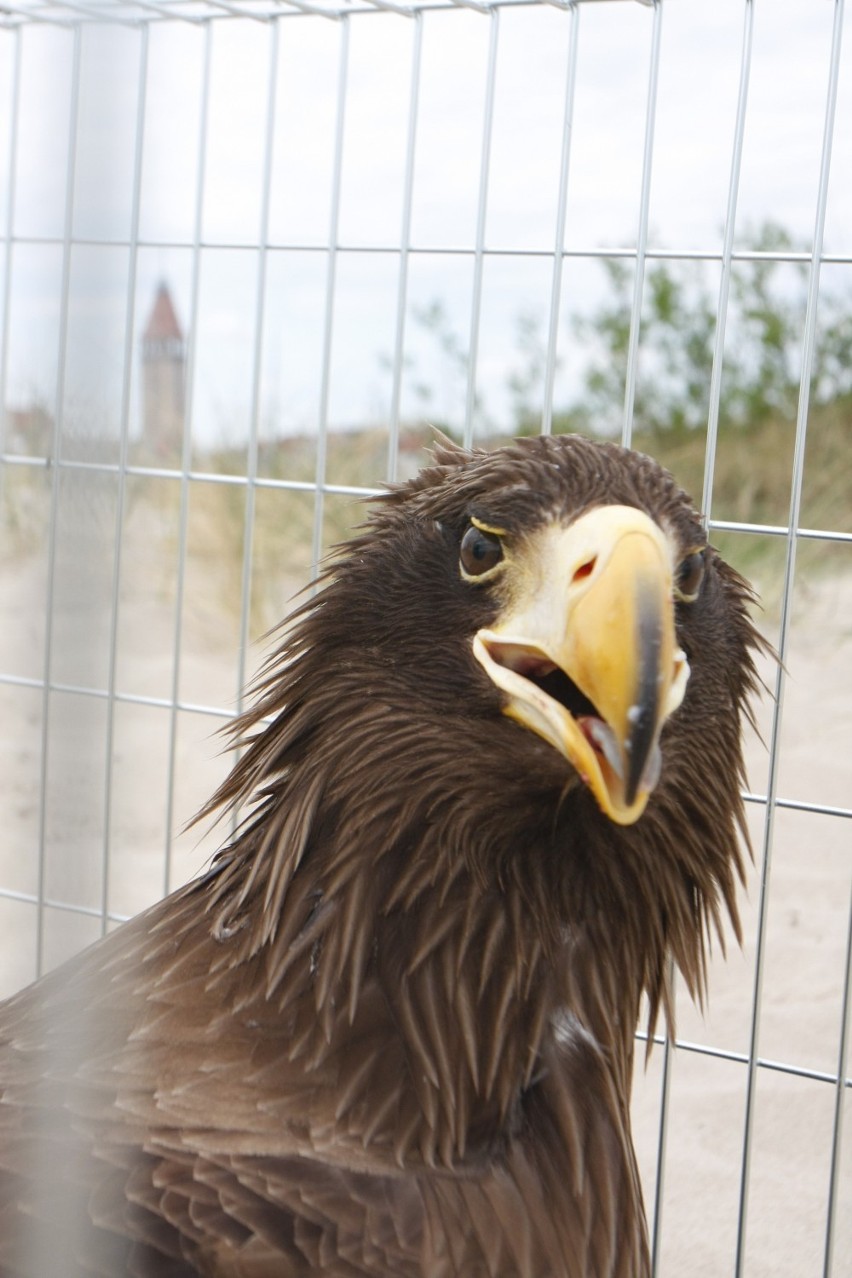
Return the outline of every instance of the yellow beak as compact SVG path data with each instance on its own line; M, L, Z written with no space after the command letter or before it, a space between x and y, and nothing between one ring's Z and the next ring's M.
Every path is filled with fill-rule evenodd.
M604 813L620 825L637 821L660 774L660 728L683 698L690 668L675 636L671 552L665 536L648 516L632 507L610 506L592 509L566 528L555 523L539 529L508 559L506 581L508 608L496 625L475 634L473 653L506 697L504 712L548 741L568 759L591 790Z

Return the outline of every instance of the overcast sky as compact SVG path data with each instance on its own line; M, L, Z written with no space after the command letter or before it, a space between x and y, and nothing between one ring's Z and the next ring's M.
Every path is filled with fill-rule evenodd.
M417 23L390 13L352 16L347 40L343 24L311 16L281 20L273 108L268 240L265 307L262 311L259 422L262 432L311 430L323 414L323 368L338 96L345 66L345 108L327 418L332 425L387 421L390 411L400 257L404 180ZM222 20L213 23L207 129L202 138L205 27L173 22L151 26L144 91L143 161L135 280L134 353L160 277L168 278L183 326L192 316L196 195L204 171L192 427L203 444L244 440L251 417L258 279L272 40L268 23ZM466 397L460 367L418 316L438 300L446 313L445 335L466 350L470 332L491 19L468 9L424 14L414 167L402 414L458 421ZM528 315L546 329L551 293L571 17L553 5L500 11L487 206L478 383L483 410L494 425L507 419L507 378L519 368L517 320ZM68 418L115 421L120 417L126 302L131 282L132 195L143 42L139 29L99 26L84 30L75 163L65 387ZM52 405L57 386L73 44L69 30L31 25L21 35L20 106L12 113L15 33L0 30L0 231L7 232L12 124L18 123L11 259L5 341L5 402L18 406L37 396ZM664 0L650 215L651 247L719 251L722 242L742 49L744 0ZM813 232L834 10L833 0L755 0L754 45L737 222L737 246L748 247L756 227L773 218L807 245ZM628 0L580 5L565 239L571 252L636 244L654 10ZM845 33L825 246L830 253L852 253L852 39ZM593 258L571 258L566 263L562 289L557 403L570 400L580 372L570 320L600 300L602 271ZM129 411L135 428L139 394L134 380ZM718 265L710 264L707 284L718 287Z

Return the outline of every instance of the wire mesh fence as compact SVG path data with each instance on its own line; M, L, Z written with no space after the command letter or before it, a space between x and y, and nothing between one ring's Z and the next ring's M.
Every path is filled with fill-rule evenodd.
M765 600L764 627L784 663L767 667L746 797L756 861L744 907L745 945L712 962L710 1007L701 1014L680 999L677 1041L660 1041L635 1083L634 1118L658 1274L843 1275L852 1253L852 1157L848 1140L852 857L852 686L851 352L852 58L842 0L659 0L655 3L433 3L276 0L3 0L0 13L0 397L2 409L0 652L4 836L0 862L0 985L7 994L200 870L220 836L181 830L230 765L213 736L240 708L266 632L332 545L361 520L360 499L419 465L433 423L471 444L526 431L583 429L652 450L689 486L725 554L755 580Z

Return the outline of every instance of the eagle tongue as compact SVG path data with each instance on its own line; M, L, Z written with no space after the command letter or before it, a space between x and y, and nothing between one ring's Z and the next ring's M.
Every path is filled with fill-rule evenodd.
M620 780L624 781L624 772L622 756L615 734L608 724L598 717L590 716L581 716L576 720L586 738L597 752L603 755L612 770Z
M649 754L641 779L641 788L648 792L653 791L659 781L662 765L662 753L658 742L655 742Z

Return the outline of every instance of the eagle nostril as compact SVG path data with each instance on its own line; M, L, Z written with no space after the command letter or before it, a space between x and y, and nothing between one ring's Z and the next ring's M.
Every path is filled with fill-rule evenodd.
M572 578L572 583L578 582L584 580L592 574L596 565L596 556L592 556L591 558L581 564L575 571Z

